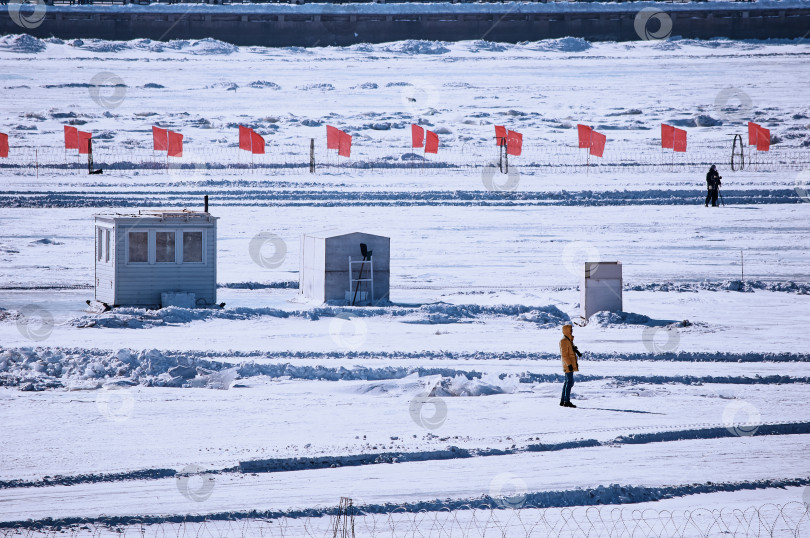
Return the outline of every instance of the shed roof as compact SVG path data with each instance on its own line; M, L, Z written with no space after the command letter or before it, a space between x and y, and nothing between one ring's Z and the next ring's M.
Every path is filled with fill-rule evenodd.
M304 233L305 236L323 239L332 238L357 234L368 236L378 237L384 239L390 239L389 237L355 230L347 229L333 228L315 232Z

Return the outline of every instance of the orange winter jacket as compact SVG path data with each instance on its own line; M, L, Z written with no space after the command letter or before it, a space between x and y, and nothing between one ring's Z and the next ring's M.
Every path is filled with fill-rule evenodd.
M560 342L560 351L562 360L563 372L578 371L578 366L577 357L573 349L573 344L572 325L565 325L561 328L565 337ZM573 369L570 369L569 366L573 366Z

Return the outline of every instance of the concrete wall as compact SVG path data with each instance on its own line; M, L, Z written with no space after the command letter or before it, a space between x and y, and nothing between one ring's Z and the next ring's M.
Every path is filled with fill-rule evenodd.
M586 320L599 311L619 312L623 311L623 294L622 265L617 262L586 262L581 288L581 314Z
M201 219L186 223L169 220L161 222L157 219L136 219L122 218L114 220L116 253L114 266L107 270L98 261L96 268L97 281L96 288L96 299L109 304L119 306L156 306L161 304L161 292L194 292L198 301L202 300L207 304L216 304L216 219L207 222ZM155 263L154 258L155 231L174 231L172 230L203 231L203 263ZM140 264L129 264L127 258L127 235L129 231L149 231L149 251L150 263ZM107 289L108 278L112 278L112 297ZM180 256L180 246L176 244L177 256ZM98 218L97 225L104 225Z
M512 13L508 6L493 4L492 10L487 12L409 13L374 12L353 13L335 4L328 14L296 13L267 6L260 12L247 14L236 7L217 6L217 11L198 13L134 11L112 12L80 6L49 8L40 27L25 30L15 25L4 9L0 14L0 33L28 33L38 37L122 39L148 38L157 40L214 38L239 45L292 46L347 45L362 42L375 43L408 39L442 40L447 41L486 39L492 41L514 42L573 36L593 40L639 40L633 25L638 9L628 4L626 11L600 11L596 5L592 11L562 13ZM661 9L667 12L673 23L672 34L690 38L724 37L734 39L795 38L805 36L810 25L810 8L765 9L753 2L749 4L704 8L668 10L668 4L662 4Z

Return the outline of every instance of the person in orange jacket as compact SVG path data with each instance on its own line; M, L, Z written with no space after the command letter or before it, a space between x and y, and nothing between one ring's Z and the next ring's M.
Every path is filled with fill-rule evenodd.
M562 327L563 337L559 344L565 378L560 406L575 408L577 407L571 403L570 398L571 390L574 384L574 372L578 371L578 364L577 357L581 355L576 347L573 343L573 325L567 324Z

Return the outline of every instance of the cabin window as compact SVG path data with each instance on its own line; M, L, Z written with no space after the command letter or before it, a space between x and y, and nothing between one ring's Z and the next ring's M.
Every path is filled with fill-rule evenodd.
M111 254L110 253L111 248L110 238L111 234L109 229L104 229L104 236L105 258L105 262L109 262Z
M192 232L183 232L183 262L203 262L202 234L203 235L201 231L196 231Z
M175 232L173 231L168 232L158 231L155 236L156 254L155 261L159 263L176 263L175 246Z
M128 234L128 261L131 263L148 263L148 239L149 233L145 231L143 232L134 232L130 231Z
M100 261L103 259L103 229L97 226L97 248L96 246L97 254L97 260Z

